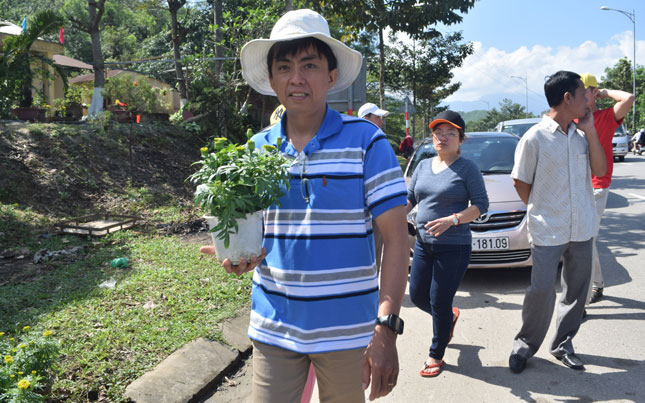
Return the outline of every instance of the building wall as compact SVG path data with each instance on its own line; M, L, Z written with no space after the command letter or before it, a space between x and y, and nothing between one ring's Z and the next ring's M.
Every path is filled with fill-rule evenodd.
M64 97L64 88L62 79L55 72L54 68L39 60L32 62L32 71L35 72L32 83L32 93L35 97L38 90L44 90L45 102L51 106L54 99ZM58 43L38 40L31 46L30 53L51 59L54 54L64 54L64 46ZM40 74L36 72L44 68L49 72L51 77L56 77L53 81L47 80L43 80ZM0 33L0 42L10 35L4 33ZM49 113L53 117L54 110L50 106Z

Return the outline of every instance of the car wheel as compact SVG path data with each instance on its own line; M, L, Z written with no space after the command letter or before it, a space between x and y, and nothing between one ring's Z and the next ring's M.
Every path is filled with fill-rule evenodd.
M619 162L624 162L625 158L625 156L619 156L618 159Z

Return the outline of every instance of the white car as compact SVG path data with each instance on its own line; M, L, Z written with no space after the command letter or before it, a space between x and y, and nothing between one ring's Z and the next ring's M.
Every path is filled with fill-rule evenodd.
M531 266L532 262L528 234L526 207L517 194L510 175L514 162L514 151L519 140L518 136L502 132L483 132L479 133L466 133L466 139L460 148L462 156L475 162L479 167L483 175L489 199L489 210L470 224L472 236L472 251L469 268L510 268ZM425 138L416 149L405 170L405 179L408 184L417 165L422 160L436 155L431 138ZM416 223L416 208L408 216L409 220ZM415 236L410 236L411 255L414 247Z
M630 136L627 135L625 130L623 124L622 124L617 127L612 140L613 155L614 159L618 159L618 161L623 162L629 150L629 145Z
M493 131L511 133L516 135L522 137L527 130L535 124L540 122L542 118L528 118L524 119L518 119L499 122Z

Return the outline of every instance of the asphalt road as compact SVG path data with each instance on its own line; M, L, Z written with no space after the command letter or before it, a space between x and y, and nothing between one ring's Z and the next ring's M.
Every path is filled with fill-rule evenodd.
M432 335L432 318L413 306L406 293L401 314L406 322L405 332L397 341L400 366L398 385L392 393L378 401L399 403L432 402L584 402L601 401L624 402L645 402L645 348L643 344L645 340L645 231L645 156L633 156L629 154L624 162L615 164L613 181L598 240L598 248L605 278L605 298L587 308L588 316L574 340L576 351L585 364L586 371L575 371L565 367L549 354L547 345L553 334L553 323L543 346L521 374L512 374L507 366L513 339L521 325L521 309L525 290L530 283L530 268L507 270L469 270L455 298L455 305L462 311L454 337L445 354L446 366L437 378L421 378L418 373L427 355ZM249 401L250 369L248 365L236 380L238 386L225 388L211 397L208 402ZM316 390L312 402L318 402Z

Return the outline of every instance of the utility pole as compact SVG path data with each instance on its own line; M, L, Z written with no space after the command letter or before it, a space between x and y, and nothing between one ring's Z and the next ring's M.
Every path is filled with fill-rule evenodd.
M633 90L634 102L632 114L632 134L636 133L635 119L637 102L638 98L636 92L636 31L635 14L635 10L631 13L622 10L610 8L605 6L601 6L600 9L606 11L615 11L619 12L628 17L633 24L633 86Z
M517 78L523 80L525 84L526 91L525 114L529 115L527 114L529 113L528 106L528 91L527 76L512 76L514 75L510 76L513 78Z

